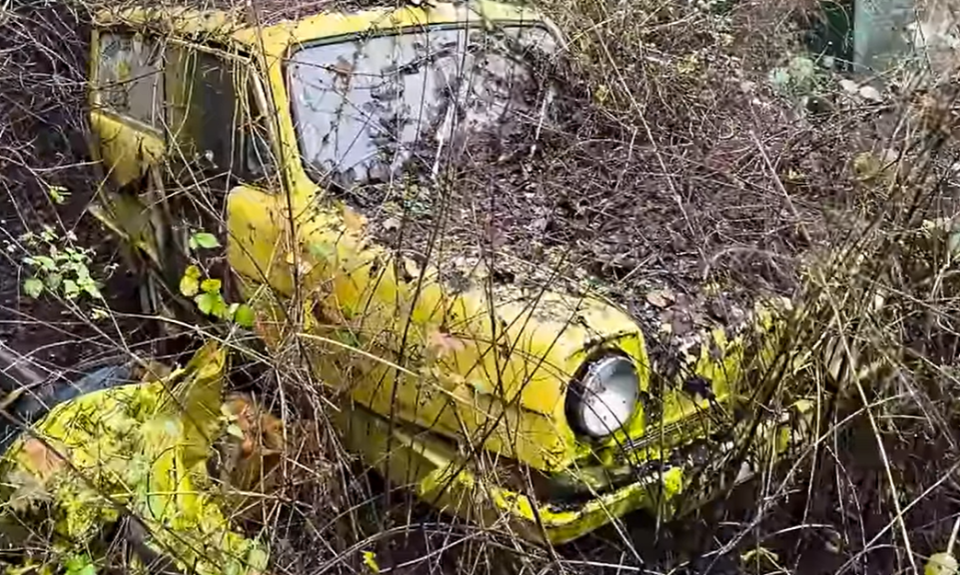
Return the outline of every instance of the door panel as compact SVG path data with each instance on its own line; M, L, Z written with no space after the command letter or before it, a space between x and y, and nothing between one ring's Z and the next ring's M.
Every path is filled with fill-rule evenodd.
M163 74L163 42L158 38L131 31L112 30L99 32L94 40L95 62L91 103L91 126L94 136L95 152L104 163L104 168L117 184L122 187L134 182L146 174L149 166L158 164L165 151L162 124Z
M149 167L159 165L165 155L165 144L159 133L149 128L137 126L130 122L104 111L92 111L91 116L91 129L93 130L98 158L103 161L105 171L119 187L124 187L138 180L146 174Z

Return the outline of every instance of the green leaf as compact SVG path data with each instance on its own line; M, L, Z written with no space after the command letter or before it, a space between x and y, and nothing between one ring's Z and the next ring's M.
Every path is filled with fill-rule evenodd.
M227 426L226 433L239 439L244 439L244 434L241 427L237 423L232 423Z
M253 327L255 320L255 315L253 310L248 304L240 304L235 311L233 315L233 321L238 325L245 328L249 328Z
M219 293L209 293L205 292L198 295L194 298L199 310L206 315L222 318L226 317L227 308L226 304L222 297Z
M96 299L101 299L102 297L98 284L93 280L88 277L83 280L78 282L79 287L90 296Z
M201 291L211 294L220 292L221 286L221 280L213 278L209 278L204 280L203 280L200 286Z
M958 562L956 558L951 553L937 553L930 556L924 567L924 575L957 575L959 569Z
M211 315L216 302L216 294L203 293L197 296L196 296L194 300L200 311L206 315Z
M250 568L257 572L265 572L268 565L268 557L266 552L262 549L258 547L255 547L248 552L247 561Z
M193 297L198 293L199 285L198 280L195 278L185 274L185 275L181 277L179 288L181 294L187 297Z
M199 248L210 249L220 247L220 243L216 236L208 232L195 232L189 239L189 247L194 250Z
M82 264L74 264L72 267L75 271L77 278L78 283L84 283L88 281L92 281L90 275L88 268Z
M28 297L35 298L39 297L43 291L44 285L40 279L34 278L29 278L23 282L23 291Z
M80 288L75 280L68 279L63 280L63 293L66 298L71 299L75 298L80 292Z
M89 556L85 555L74 555L70 557L65 561L66 573L68 575L96 575L96 568L91 561Z
M45 279L45 283L46 287L52 291L57 289L61 284L63 279L61 273L49 273Z
M42 268L48 271L55 271L57 267L56 263L53 258L48 256L38 255L33 258L36 266L37 264Z
M54 185L52 186L48 186L48 192L52 200L58 205L62 205L70 195L70 192L64 186Z

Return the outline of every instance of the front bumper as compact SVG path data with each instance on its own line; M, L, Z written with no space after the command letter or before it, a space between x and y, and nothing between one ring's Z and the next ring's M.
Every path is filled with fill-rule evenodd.
M635 510L645 509L667 520L692 511L733 486L751 478L757 468L767 468L787 451L797 449L808 438L812 402L799 402L782 414L759 423L747 447L734 441L707 444L708 440L675 451L661 463L633 466L628 480L597 481L596 468L582 473L571 469L547 481L559 492L580 491L578 497L542 495L545 490L517 488L517 469L507 472L494 454L483 454L489 461L479 464L462 456L454 444L427 431L397 423L391 426L388 420L361 407L345 407L341 412L347 447L396 485L410 488L423 500L443 512L534 542L560 544L574 540ZM530 475L538 472L527 471L526 484L533 485ZM591 475L572 489L571 483Z

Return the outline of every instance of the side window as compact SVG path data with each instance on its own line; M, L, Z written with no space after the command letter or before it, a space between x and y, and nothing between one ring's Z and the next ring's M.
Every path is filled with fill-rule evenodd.
M109 110L151 126L160 127L163 94L164 94L162 46L158 38L137 33L121 32L102 32L99 37L99 54L97 72L99 104Z
M251 75L246 82L246 101L247 107L244 115L245 121L240 128L240 135L242 139L242 150L244 169L251 178L258 179L268 178L275 173L276 167L272 150L267 118L258 102L258 90L254 80Z
M180 87L171 91L168 118L172 140L179 145L179 153L184 160L196 162L211 176L232 176L248 182L262 179L271 173L270 147L256 101L249 88L251 67L240 60L233 60L208 52L182 47L171 51L171 61L177 60L175 78L168 73L168 87Z

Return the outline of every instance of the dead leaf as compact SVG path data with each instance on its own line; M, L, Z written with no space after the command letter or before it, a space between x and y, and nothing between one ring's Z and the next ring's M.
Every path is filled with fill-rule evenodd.
M395 217L389 217L381 223L382 230L389 232L400 228L401 223L399 219Z
M839 83L840 87L848 94L857 94L859 91L859 85L855 82L849 79L842 79Z
M63 460L58 455L48 448L46 444L37 438L31 438L24 443L23 451L29 462L29 466L44 482L51 477L64 466Z
M674 294L668 289L662 289L649 292L646 296L647 301L652 305L659 308L667 307L676 301Z
M14 510L22 512L27 511L34 503L42 501L49 501L51 497L50 493L46 491L43 485L38 479L38 477L22 469L13 469L6 478L6 484L17 487L9 497L8 503Z
M883 99L882 95L878 89L872 86L866 85L859 88L859 95L863 98L867 100L875 102L879 102Z
M427 348L435 352L438 357L443 357L447 355L452 354L465 349L464 342L458 338L440 329L436 329L428 333L427 340Z
M347 230L357 232L361 231L366 224L366 217L348 206L344 205L343 212L344 223Z
M233 457L224 457L224 470L228 484L241 489L251 489L279 464L280 456L285 450L283 422L263 407L251 397L240 393L233 393L224 401L223 410L234 418L234 425L238 428L239 436L230 435L223 437L224 441L231 444Z

